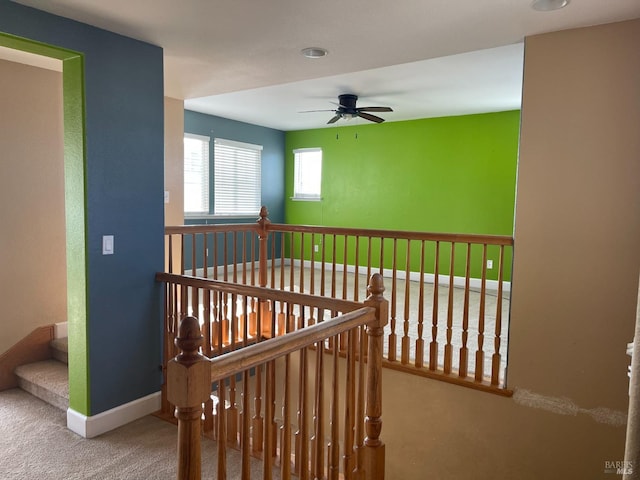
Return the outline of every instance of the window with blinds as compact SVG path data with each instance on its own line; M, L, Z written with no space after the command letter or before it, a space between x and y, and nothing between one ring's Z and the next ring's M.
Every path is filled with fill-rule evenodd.
M209 153L210 137L185 133L184 138L184 212L189 215L209 213L209 166L210 162Z
M261 205L261 160L262 146L216 138L214 142L214 215L233 216L258 215Z

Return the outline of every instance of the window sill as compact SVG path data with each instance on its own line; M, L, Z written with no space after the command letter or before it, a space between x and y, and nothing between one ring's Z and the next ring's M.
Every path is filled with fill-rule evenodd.
M322 197L290 197L290 200L294 201L313 202L318 202L322 201Z

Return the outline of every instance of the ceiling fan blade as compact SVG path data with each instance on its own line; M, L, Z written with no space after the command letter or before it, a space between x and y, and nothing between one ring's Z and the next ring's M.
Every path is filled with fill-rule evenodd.
M380 117L363 112L358 112L358 116L359 116L365 119L376 123L380 123L384 122L384 119L380 118Z
M335 115L332 119L327 122L327 124L332 124L334 123L342 117L339 115Z
M322 110L316 110L300 111L296 113L306 113L323 112L333 112L336 110L332 109L326 109Z
M381 112L393 112L392 108L388 107L360 107L362 108L357 108L358 111Z

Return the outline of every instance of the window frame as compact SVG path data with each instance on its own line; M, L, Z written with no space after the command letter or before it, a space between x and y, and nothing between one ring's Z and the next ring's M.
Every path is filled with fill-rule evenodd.
M205 171L201 174L205 184L203 194L206 199L206 209L198 211L187 210L186 193L187 195L186 174L185 170L186 166L186 149L183 153L183 203L183 214L185 218L201 217L210 215L211 209L211 138L210 136L184 132L183 137L183 141L188 139L201 141L204 144L206 144L207 156L206 161L202 163Z
M293 150L294 157L293 180L293 195L290 199L297 201L320 201L323 199L322 194L322 177L323 151L321 147L311 147L307 148L299 148ZM299 191L300 179L301 173L300 171L303 165L304 158L301 157L306 153L320 153L319 162L319 167L313 166L314 173L319 170L319 180L317 193L313 192L309 193Z

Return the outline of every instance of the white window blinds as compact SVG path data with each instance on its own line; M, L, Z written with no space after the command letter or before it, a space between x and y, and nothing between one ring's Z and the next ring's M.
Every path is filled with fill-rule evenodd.
M235 216L258 215L261 205L261 158L262 146L216 138L214 142L214 215Z
M185 214L209 214L209 149L210 137L184 133L184 210Z

